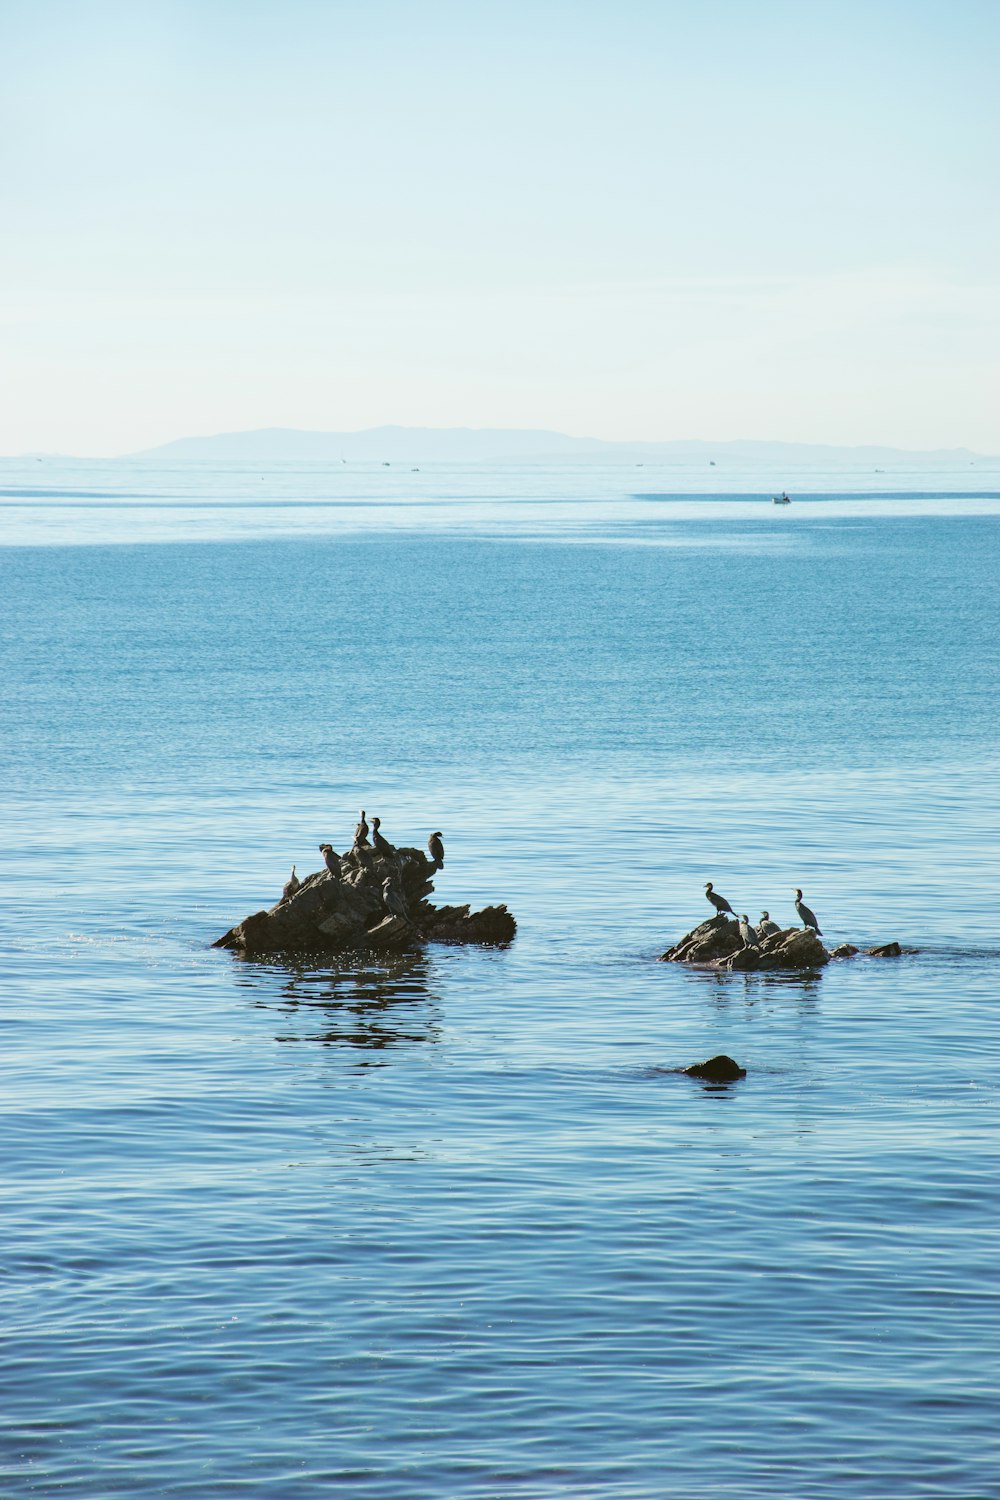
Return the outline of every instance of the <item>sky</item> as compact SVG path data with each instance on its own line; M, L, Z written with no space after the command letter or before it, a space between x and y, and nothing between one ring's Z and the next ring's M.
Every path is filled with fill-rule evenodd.
M546 428L608 439L755 439L1000 451L1000 5L994 0L517 0L350 0L0 0L0 453L121 454L186 435L274 426L346 431L378 425Z

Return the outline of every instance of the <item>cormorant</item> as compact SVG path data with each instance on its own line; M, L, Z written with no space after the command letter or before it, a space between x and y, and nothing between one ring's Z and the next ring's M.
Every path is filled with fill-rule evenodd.
M372 845L378 854L384 856L392 856L395 852L393 846L379 833L380 819L373 816L371 828L372 834Z
M294 863L291 868L291 873L283 888L282 899L288 899L295 895L302 885L296 874L296 867Z
M764 938L779 932L781 930L778 925L770 919L768 911L763 911L757 929L758 938Z
M757 942L757 933L750 923L747 914L742 914L739 918L739 929L744 948L755 947Z
M319 846L320 851L323 855L325 864L328 871L332 874L338 876L341 874L341 864L339 856L333 851L332 846L328 843L324 843Z
M705 889L705 893L707 898L715 908L717 913L721 915L727 912L735 916L736 915L728 901L723 897L714 892L712 882L707 882Z
M356 827L354 837L354 843L353 847L357 848L368 844L368 836L369 828L365 818L365 809L360 809L360 820Z
M390 877L386 877L383 882L382 889L384 905L390 914L404 920L420 939L424 940L424 935L416 925L410 915L404 898L401 892L393 885Z
M428 849L437 868L442 868L444 864L444 847L442 841L442 837L440 832L433 832L430 836L428 842Z
M821 935L822 933L814 913L802 901L802 889L795 889L795 909L805 928L811 928Z
M393 885L390 877L386 877L382 885L383 899L387 910L393 915L399 917L408 922L410 921L408 910L403 896Z

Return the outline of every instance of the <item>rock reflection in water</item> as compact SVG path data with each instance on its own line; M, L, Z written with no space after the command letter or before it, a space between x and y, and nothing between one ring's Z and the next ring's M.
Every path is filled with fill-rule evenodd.
M317 968L304 961L248 961L239 982L255 991L255 1003L264 1008L275 1008L299 1024L276 1035L279 1041L312 1041L328 1046L343 1046L376 1052L406 1044L437 1042L440 1034L436 997L429 983L432 965L425 954L412 952L375 959L365 954L352 962L346 957L336 965ZM358 1059L361 1066L370 1065L366 1060Z
M708 985L712 1005L716 1010L725 1012L736 1000L747 1006L767 999L786 998L817 1003L822 995L822 970L798 972L790 971L761 971L736 975L723 971L692 971L692 978Z

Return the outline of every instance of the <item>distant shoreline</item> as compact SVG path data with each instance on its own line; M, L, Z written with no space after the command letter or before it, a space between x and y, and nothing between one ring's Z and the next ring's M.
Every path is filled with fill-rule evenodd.
M82 458L60 453L33 453L4 456L5 461L135 462L144 461L212 462L217 461L368 463L486 463L665 464L778 469L817 465L904 466L933 470L958 467L1000 466L1000 458L964 448L911 450L878 445L838 445L752 440L621 441L576 437L549 430L381 427L351 432L271 428L183 437L161 445L123 454Z

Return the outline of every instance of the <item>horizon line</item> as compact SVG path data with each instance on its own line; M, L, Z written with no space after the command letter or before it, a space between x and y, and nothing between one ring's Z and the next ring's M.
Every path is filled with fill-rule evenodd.
M918 448L901 447L893 443L817 441L777 438L639 438L617 439L567 433L560 430L541 427L439 426L412 426L400 423L382 423L358 429L315 428L273 425L191 433L135 449L95 455L82 455L56 450L35 450L0 455L3 460L81 459L88 461L116 461L153 456L175 447L268 437L356 440L375 437L380 434L407 435L426 439L463 435L487 440L491 437L557 440L560 446L578 444L589 449L591 456L605 448L611 452L633 449L653 450L685 448L699 450L766 449L833 450L843 453L882 453L913 457L957 456L1000 461L1000 456L959 445ZM572 457L569 451L549 455L552 459ZM545 456L536 452L531 457Z

